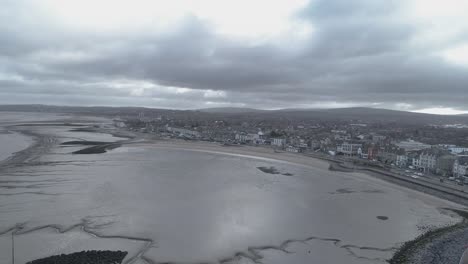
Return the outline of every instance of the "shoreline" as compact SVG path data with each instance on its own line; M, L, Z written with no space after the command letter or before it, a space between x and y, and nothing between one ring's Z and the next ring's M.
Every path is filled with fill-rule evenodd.
M44 152L57 142L56 141L55 137L51 136L44 135L39 133L36 133L30 130L18 129L11 129L16 133L20 134L30 139L31 143L27 147L20 150L11 154L8 158L0 162L0 169L3 167L7 167L15 164L19 164L38 157Z
M37 141L35 136L29 135L20 131L15 130L4 127L0 127L0 141L6 140L7 144L6 146L2 144L2 148L3 150L0 154L0 165L7 163L10 160L14 158L16 154L21 152L29 148L34 145ZM10 142L10 144L7 143Z
M204 142L198 141L188 141L172 139L146 139L143 141L135 141L122 144L122 146L131 146L133 145L145 147L159 147L208 152L223 154L234 155L267 160L271 160L322 169L329 171L341 172L347 174L358 174L365 175L373 179L379 179L403 188L424 193L437 198L452 202L464 207L468 207L468 193L463 192L446 186L439 185L419 179L414 179L395 174L391 172L377 169L370 167L356 165L351 167L347 166L344 161L340 161L325 157L285 152L277 152L272 148L249 146L242 145L240 146L224 146L219 143Z
M436 229L430 230L412 240L405 242L388 262L391 264L415 264L438 263L457 264L466 248L465 243L459 243L461 242L465 242L468 237L468 212L459 210L449 209L463 218L459 223Z
M424 187L415 185L412 181L406 182L377 171L369 171L361 169L355 169L351 170L346 167L334 170L330 167L341 164L339 162L291 153L284 152L278 153L271 149L259 147L243 146L224 146L210 143L200 142L189 142L173 140L156 140L152 142L139 142L134 144L143 144L147 146L153 143L155 147L178 149L216 153L271 160L290 163L333 171L356 175L361 174L371 178L380 180L411 191L420 193L459 205L452 208L442 208L453 212L460 216L461 220L455 224L427 230L417 237L411 240L404 242L388 262L391 264L415 264L438 263L457 264L465 248L466 243L460 243L460 237L468 239L468 212L458 208L464 207L468 204L468 200L461 198L457 200L442 195L434 190L428 190ZM436 258L444 259L444 262L428 262Z
M271 160L322 169L330 171L341 172L347 174L354 174L352 173L363 174L374 179L379 179L384 181L407 189L424 193L437 198L452 202L464 207L468 207L468 193L461 192L458 190L428 182L397 175L393 173L369 167L361 166L357 165L352 167L346 166L344 162L325 157L315 156L285 152L275 152L273 148L240 145L242 146L224 146L219 143L204 142L198 141L189 141L170 139L171 140L161 139L147 139L143 141L124 143L123 146L140 145L144 147L160 147L209 152L223 154L243 156L253 158Z
M329 165L328 161L287 152L274 152L273 148L258 147L250 146L224 146L218 143L196 141L168 140L163 139L159 140L147 140L140 142L133 142L123 145L137 145L142 144L145 148L151 145L154 147L159 147L181 149L195 151L202 151L223 154L234 155L271 160L306 166L328 170Z
M192 151L198 151L232 155L242 157L268 160L279 162L288 163L330 171L330 164L340 165L340 162L330 159L294 153L284 152L277 152L272 148L249 146L225 146L218 143L195 141L189 141L173 139L153 139L135 134L133 138L126 142L121 142L123 147L141 146L145 148L151 147L177 149ZM434 249L434 241L441 243L440 240L451 242L461 232L468 236L468 224L466 220L466 216L462 216L463 219L458 223L452 225L430 230L410 241L405 242L389 261L390 264L403 263L413 264L426 262L414 262L415 255L427 255L426 247ZM366 170L361 168L349 170L351 169L344 167L333 172L346 174L350 177L361 177L389 183L410 192L417 192L449 202L455 202L460 207L468 204L468 200L462 201L455 201L434 192L434 190L428 191L422 187L422 189L415 188L411 182L405 182L400 179L390 177L382 172ZM56 143L53 137L37 134L27 129L25 130L14 131L33 138L33 143L27 148L17 152L5 161L0 161L0 168L15 163L27 162L27 160L40 156L43 150ZM87 132L96 132L122 136L119 130L109 131L98 129L94 131ZM461 256L456 252L450 252L452 259L458 258L456 264ZM401 262L401 256L404 256L405 262ZM109 145L103 144L100 148ZM125 136L130 138L130 133ZM114 145L116 142L110 144Z

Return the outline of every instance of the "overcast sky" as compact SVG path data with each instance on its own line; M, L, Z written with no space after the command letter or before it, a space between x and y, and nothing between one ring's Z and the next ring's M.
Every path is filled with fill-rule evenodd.
M468 112L468 21L466 15L468 0L193 0L40 0L0 0L0 104L31 103L75 105L138 106L186 109L214 107L248 107L268 109L364 106L438 113L453 113Z

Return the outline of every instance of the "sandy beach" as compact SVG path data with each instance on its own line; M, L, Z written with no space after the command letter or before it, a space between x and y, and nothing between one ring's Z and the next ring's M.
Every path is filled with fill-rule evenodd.
M177 140L161 140L135 135L130 139L112 136L127 134L115 129L80 129L58 123L20 127L23 133L34 135L36 141L31 147L15 156L16 163L5 166L0 171L3 183L0 207L0 249L6 256L10 251L12 234L15 238L17 259L25 262L58 254L94 250L122 250L129 253L124 263L148 263L161 262L184 263L249 263L259 261L266 263L305 263L331 261L335 263L386 263L404 242L415 238L427 231L456 224L462 219L457 214L444 208L463 208L459 205L359 172L346 173L329 170L329 162L299 154L276 151L271 148L247 146L225 146L218 143ZM94 145L105 144L97 151L81 151ZM55 241L64 241L65 247L57 245Z

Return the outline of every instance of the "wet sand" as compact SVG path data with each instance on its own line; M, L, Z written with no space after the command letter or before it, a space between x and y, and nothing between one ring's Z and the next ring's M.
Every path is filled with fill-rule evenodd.
M131 145L146 147L166 148L181 149L189 151L195 151L211 153L229 154L262 159L267 160L272 160L294 164L310 166L322 169L328 169L329 165L329 162L314 158L287 152L275 152L273 148L246 146L226 146L216 143L195 141L173 140L149 140L147 141L134 143Z
M243 146L222 146L216 143L150 140L142 141L134 140L101 154L73 155L73 151L89 148L78 144L60 145L78 138L91 141L110 142L103 136L97 136L90 131L69 132L70 128L55 125L33 130L39 141L22 155L26 159L17 159L17 166L11 166L0 172L5 188L1 189L0 216L0 252L11 246L8 242L12 234L16 238L18 254L24 254L22 260L30 261L33 256L47 257L62 251L54 241L64 241L68 245L65 254L95 247L99 250L124 250L130 253L125 263L155 263L159 262L190 263L208 262L219 263L365 263L385 263L404 241L411 239L428 230L419 228L437 228L457 223L460 219L441 208L460 206L360 173L329 172L329 162L290 153L277 153L272 149Z
M414 239L403 244L393 257L388 262L392 264L437 264L441 263L448 264L452 263L457 264L468 243L468 212L454 210L464 218L460 222L453 225L437 228L431 228L421 235ZM300 155L282 152L276 152L272 149L262 147L240 146L225 146L216 144L200 142L186 142L178 140L154 141L155 147L170 148L181 148L186 150L207 152L214 153L227 153L231 155L253 156L268 159L272 159L304 165L325 168L325 166L332 170L334 164L329 162ZM362 177L370 177L386 178L386 176L368 172L358 175ZM261 168L261 170L267 173L279 174L273 166L269 168ZM338 170L344 173L352 173L357 176L352 170L342 168ZM389 220L387 216L377 216L378 219L385 220ZM404 188L409 186L397 182L398 185ZM463 200L463 204L467 203Z
M0 162L4 161L10 157L16 152L20 151L27 148L33 143L33 139L24 135L14 132L7 130L5 130L0 127L0 140L1 144L0 151Z

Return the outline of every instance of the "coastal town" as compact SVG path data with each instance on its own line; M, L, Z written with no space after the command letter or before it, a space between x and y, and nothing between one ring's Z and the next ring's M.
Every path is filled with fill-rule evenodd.
M5 230L0 239L6 246L0 248L0 253L20 263L47 263L59 255L77 260L96 257L121 260L142 258L150 263L175 259L174 263L192 263L193 256L204 260L203 249L195 248L182 258L177 252L161 259L160 252L171 252L188 233L191 245L196 245L200 238L216 236L219 230L210 228L222 217L234 217L229 230L238 227L239 221L248 221L241 225L254 230L256 223L266 227L264 237L275 234L275 244L252 243L242 234L238 236L241 245L233 249L230 243L225 244L226 251L213 253L217 259L228 259L217 263L257 263L273 254L293 251L297 245L305 246L304 253L286 254L282 257L314 258L312 252L318 243L336 249L326 256L334 263L359 263L364 258L372 263L430 263L434 252L450 260L442 263L457 263L465 249L463 241L468 240L467 223L468 189L466 185L467 124L465 116L440 116L376 109L358 109L245 112L228 113L223 109L215 111L93 107L85 108L41 106L34 105L18 107L3 106L1 132L4 160L0 162L0 172L4 178L3 207L12 206L10 211L4 212ZM36 219L32 224L17 225L29 215L14 213L18 202L22 202L20 209ZM55 242L63 240L64 235L71 249L65 251ZM244 244L259 253L251 257ZM165 240L153 248L161 233ZM376 247L383 236L390 241ZM77 196L90 198L76 204ZM341 235L350 231L348 226L353 226L351 236ZM271 227L284 226L286 233ZM114 230L137 230L124 232L116 235ZM47 213L36 215L35 207ZM301 260L286 263L315 263ZM55 251L42 250L37 243ZM416 258L422 258L423 262L410 262ZM54 238L44 242L43 235ZM213 210L220 212L218 216L212 217Z
M114 116L114 126L131 131L147 134L157 138L166 139L181 139L189 141L201 141L216 142L228 146L253 146L271 148L278 152L287 152L340 161L351 161L359 164L388 170L415 179L422 177L437 179L440 183L445 181L462 186L468 183L468 126L464 124L425 124L368 122L364 120L336 121L329 120L316 122L310 120L261 119L256 115L218 115L209 119L206 114L178 116L174 113L146 113L143 111L122 116Z
M273 0L233 1L187 0L169 1L153 0L2 0L0 39L0 264L418 264L468 264L468 18L468 0L429 1L419 0Z

